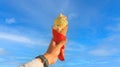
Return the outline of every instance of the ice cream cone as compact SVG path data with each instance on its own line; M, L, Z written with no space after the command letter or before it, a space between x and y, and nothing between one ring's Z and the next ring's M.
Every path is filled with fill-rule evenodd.
M52 29L53 39L57 44L63 40L67 39L66 38L66 35L68 27L68 23L66 17L64 15L60 14L57 19L56 19ZM60 55L59 53L58 58L62 61L64 61L64 54L65 44L60 50Z

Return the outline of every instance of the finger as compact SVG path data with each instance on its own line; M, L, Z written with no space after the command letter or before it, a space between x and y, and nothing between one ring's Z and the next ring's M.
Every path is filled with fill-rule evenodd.
M62 51L61 54L64 58L64 49L60 50Z
M51 49L55 46L55 41L52 39L48 48L47 51L49 53Z
M50 44L52 44L56 42L52 39Z
M52 38L50 45L48 46L55 46L55 44L56 44L54 40Z
M62 41L56 46L59 48L60 48L64 45L66 44L66 39Z

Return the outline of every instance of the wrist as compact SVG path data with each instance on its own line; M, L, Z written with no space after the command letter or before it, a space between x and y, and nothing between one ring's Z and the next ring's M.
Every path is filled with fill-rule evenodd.
M48 67L49 65L47 58L43 55L40 55L35 58L38 59L42 64L43 62L44 67Z
M51 62L51 58L49 54L45 53L44 56L48 61L49 64L53 64Z

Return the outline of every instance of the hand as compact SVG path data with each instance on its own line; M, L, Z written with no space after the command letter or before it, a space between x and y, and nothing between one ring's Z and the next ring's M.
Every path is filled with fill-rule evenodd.
M56 44L55 41L52 40L47 51L44 55L48 60L49 64L52 64L56 62L59 54L60 52L61 47L65 44L66 44L66 40L61 41L59 44ZM64 49L63 52L62 53L64 53ZM65 54L63 54L63 55L64 55Z

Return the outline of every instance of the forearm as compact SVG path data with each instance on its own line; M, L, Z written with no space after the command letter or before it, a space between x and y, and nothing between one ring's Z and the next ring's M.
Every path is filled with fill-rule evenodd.
M44 67L42 62L41 59L36 59L32 60L32 61L20 66L21 67Z
M66 40L61 41L60 43L56 45L56 44L54 40L52 40L49 47L47 51L44 55L40 55L35 58L37 59L32 60L32 61L20 66L21 67L45 67L43 66L47 67L52 64L56 62L59 54L60 52L60 50L64 43L65 45L66 41Z

